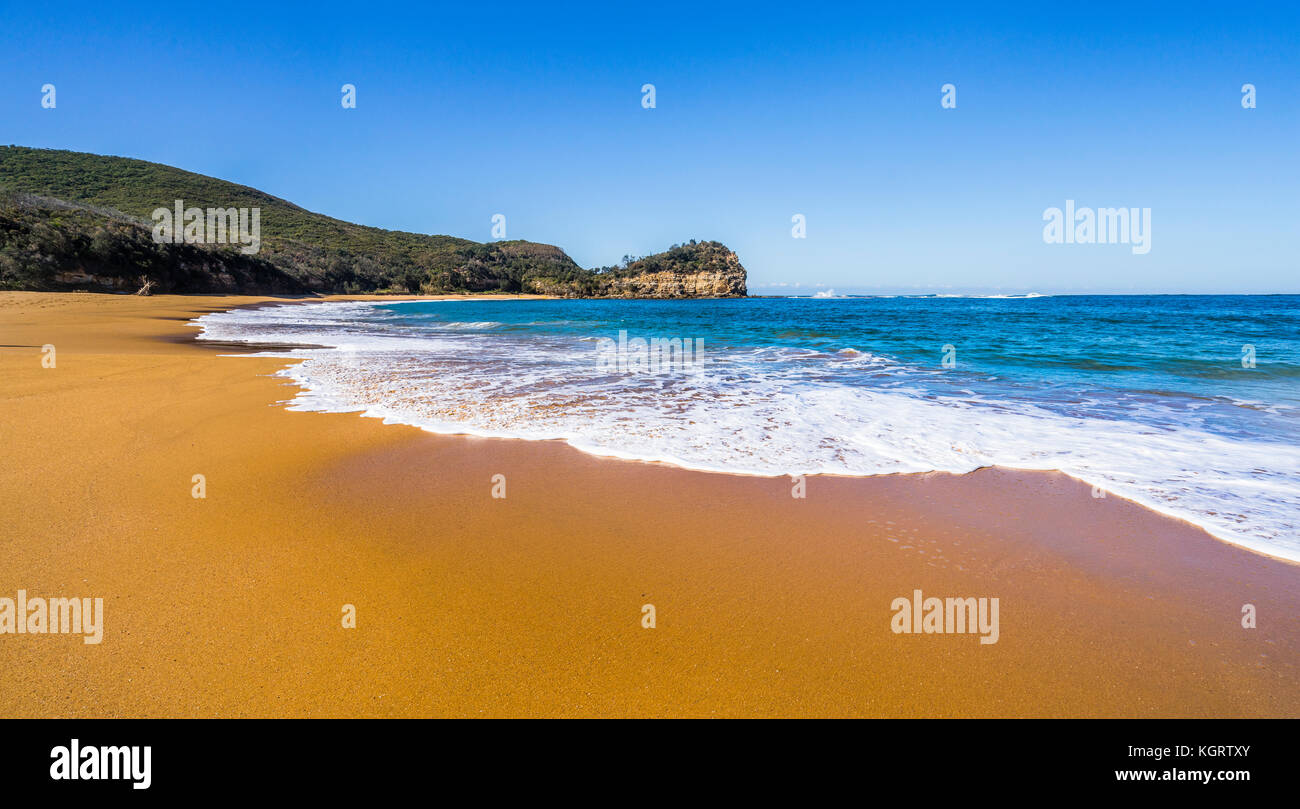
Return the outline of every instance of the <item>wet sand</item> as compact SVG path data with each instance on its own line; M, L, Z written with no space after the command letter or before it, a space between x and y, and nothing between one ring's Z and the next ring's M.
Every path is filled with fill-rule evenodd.
M790 480L691 472L660 465L595 458L558 443L438 436L349 414L293 413L276 405L294 392L273 374L284 360L225 356L232 348L195 345L189 318L264 299L234 297L0 293L0 596L103 597L104 642L88 646L76 635L0 635L0 716L1300 716L1300 567L1245 551L1118 497L1093 498L1089 486L1060 474L986 469L974 473L807 479L806 498L793 498ZM981 645L976 634L894 634L890 602L920 589L928 597L997 597L999 642ZM340 626L344 604L356 605L356 629ZM1246 603L1257 608L1258 628L1240 625ZM191 497L194 474L206 476L206 499ZM41 367L44 344L56 346L56 368ZM506 498L491 497L496 474L506 477ZM656 628L642 628L645 604L655 606Z

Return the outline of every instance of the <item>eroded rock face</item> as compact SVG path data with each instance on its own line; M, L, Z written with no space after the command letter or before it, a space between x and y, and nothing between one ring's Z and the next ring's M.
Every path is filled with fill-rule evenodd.
M642 274L628 278L613 279L604 295L612 297L681 298L704 297L742 297L746 295L746 273L742 268L737 271L674 272L664 271Z
M746 272L735 253L716 241L685 245L632 262L623 270L602 275L603 288L599 294L606 297L682 298L701 297L744 297L747 293Z

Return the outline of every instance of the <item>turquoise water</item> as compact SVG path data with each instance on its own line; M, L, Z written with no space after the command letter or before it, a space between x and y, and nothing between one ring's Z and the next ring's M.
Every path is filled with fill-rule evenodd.
M1008 298L925 297L676 301L465 301L283 306L206 316L201 322L210 338L332 346L289 353L308 360L284 372L305 387L294 408L359 411L432 430L527 438L559 438L592 453L744 474L880 474L937 470L963 472L990 464L1064 471L1109 491L1201 525L1220 537L1277 555L1300 559L1300 296L1047 296ZM700 350L700 363L618 350L624 344L675 337ZM611 354L641 361L609 363Z

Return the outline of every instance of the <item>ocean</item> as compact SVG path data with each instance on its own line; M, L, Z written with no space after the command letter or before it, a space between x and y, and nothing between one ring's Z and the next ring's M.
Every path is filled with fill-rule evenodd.
M279 344L269 355L303 359L280 373L301 388L287 406L296 410L355 412L442 433L563 440L588 453L729 473L763 475L965 472L984 466L1061 470L1107 492L1202 526L1223 540L1300 561L1300 296L1126 296L902 297L764 298L677 301L476 299L429 302L284 304L199 317L201 339ZM660 354L639 342L681 340Z

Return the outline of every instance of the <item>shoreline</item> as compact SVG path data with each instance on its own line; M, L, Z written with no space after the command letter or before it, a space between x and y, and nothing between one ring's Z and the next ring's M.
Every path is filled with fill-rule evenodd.
M378 412L373 405L345 411L300 408L300 412L352 413L364 418L378 419L384 424L414 427L430 434L522 441L557 441L591 456L612 460L661 465L686 471L714 474L780 479L798 475L810 478L838 478L861 479L899 475L951 474L961 476L987 469L997 469L1024 474L1051 473L1062 474L1086 486L1102 489L1104 497L1120 499L1187 526L1191 530L1202 532L1220 542L1285 564L1300 567L1300 553L1293 557L1273 552L1273 546L1249 536L1216 533L1216 528L1161 505L1112 490L1103 482L1095 482L1057 468L1013 466L993 463L962 471L930 469L907 472L855 473L831 472L776 473L695 465L674 457L646 457L613 449L581 445L563 436L530 436L478 430L466 427L442 429L408 420L398 420ZM330 297L328 301L381 303L411 301L471 300L489 298L506 299L555 300L554 296L522 295L510 296L456 295L419 296L359 295ZM328 345L235 341L202 339L201 332L192 335L192 341L203 347L231 347L242 353L290 352L300 349L334 349ZM228 311L278 305L279 300L235 306ZM294 379L290 384L304 394L318 392ZM283 356L284 370L301 361L301 357ZM197 319L187 324L203 329ZM325 301L302 300L286 303L308 303Z
M0 636L0 661L21 685L0 692L0 710L11 716L710 716L1300 716L1300 591L1294 563L1227 543L1192 525L1116 496L1094 501L1086 484L1062 474L987 467L963 475L809 476L806 500L792 499L788 479L714 473L593 456L559 441L501 441L437 434L344 414L287 411L281 405L285 359L245 357L235 364L198 342L183 316L296 299L0 293L0 361L12 386L1 395L10 463L0 473L4 512L0 593L103 596L106 604L103 644L85 647L75 638ZM890 601L918 590L937 596L1000 597L1001 639L988 646L969 635L891 633ZM192 499L190 477L207 468L208 498ZM339 627L339 606L356 604L358 629ZM1258 629L1239 626L1244 603L1259 607ZM40 346L57 346L58 368L41 368ZM659 625L643 630L640 609L654 602ZM491 498L492 475L506 475L508 497Z

